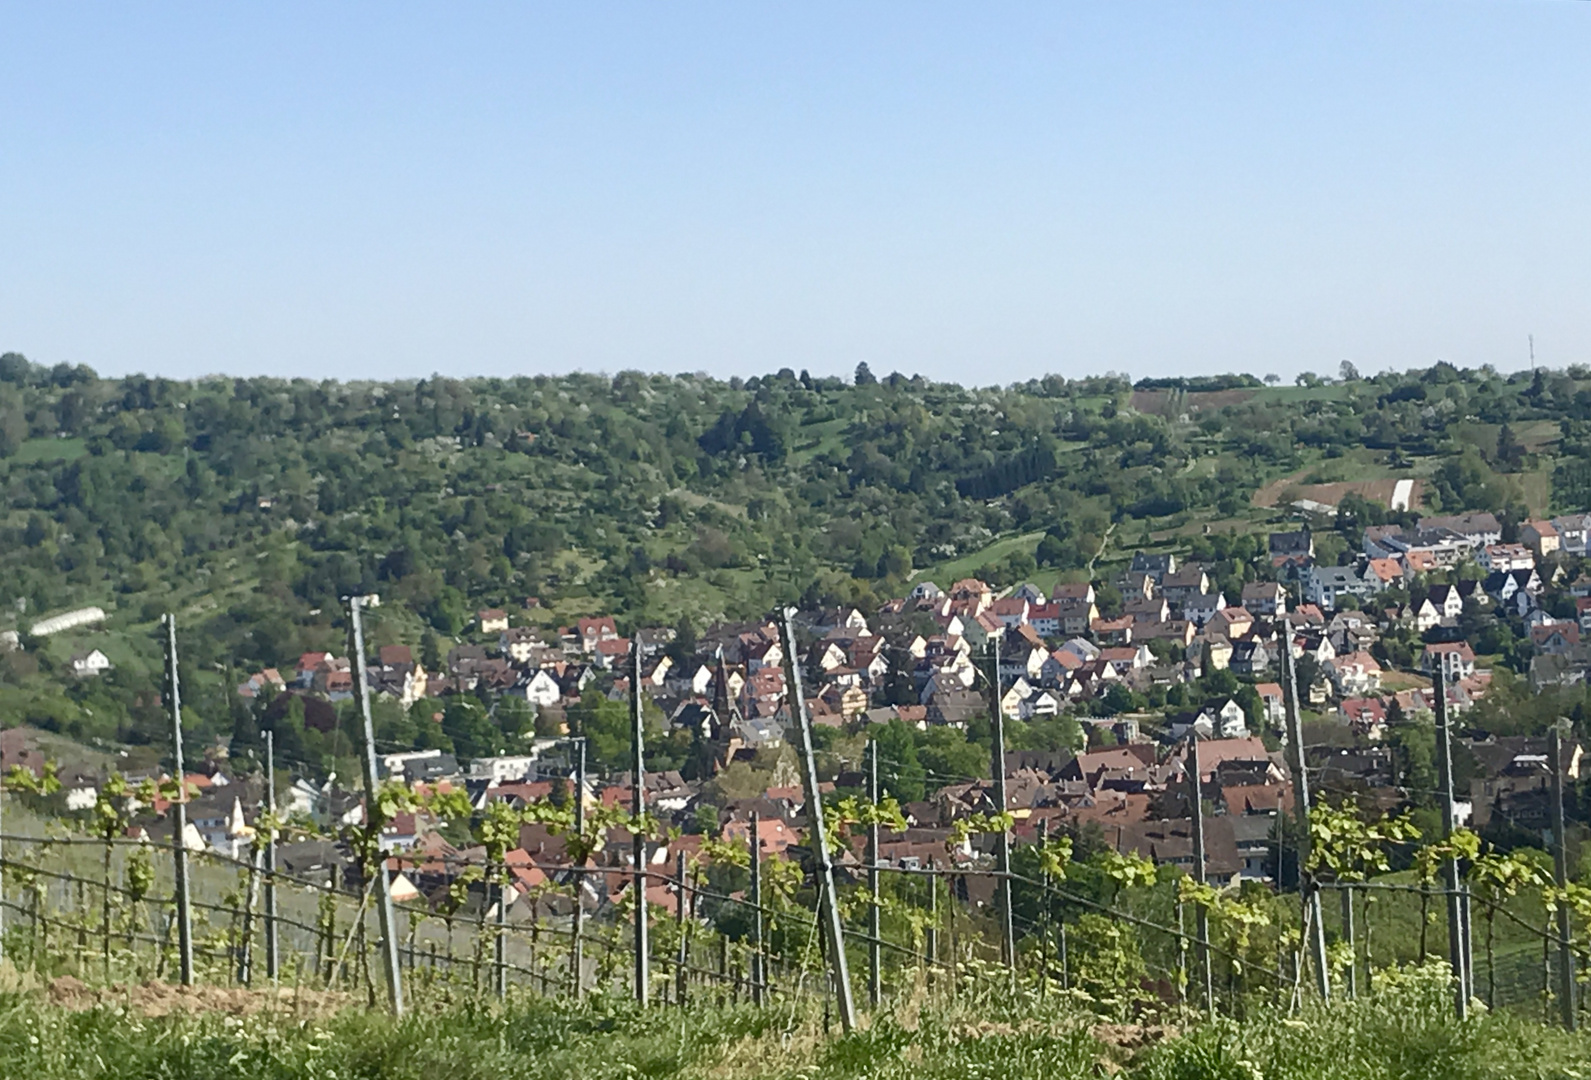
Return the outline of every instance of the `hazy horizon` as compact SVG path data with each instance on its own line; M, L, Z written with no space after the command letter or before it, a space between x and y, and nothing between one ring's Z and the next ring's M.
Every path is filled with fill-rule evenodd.
M524 9L486 5L442 12L413 6L129 9L8 7L8 64L0 74L0 242L0 346L40 362L190 379L207 373L369 379L644 371L753 375L789 368L846 377L857 365L971 385L1005 384L1043 375L1334 374L1344 358L1366 373L1431 365L1528 367L1528 334L1542 366L1591 363L1591 211L1582 189L1591 164L1591 4L1406 2L1273 5L862 6Z

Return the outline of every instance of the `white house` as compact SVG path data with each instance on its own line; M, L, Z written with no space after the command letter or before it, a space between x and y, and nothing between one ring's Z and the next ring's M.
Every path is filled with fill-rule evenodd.
M1189 594L1183 605L1184 618L1201 626L1211 620L1216 614L1227 606L1223 594L1218 591Z
M1364 598L1373 595L1379 588L1375 585L1367 582L1354 568L1334 566L1328 567L1314 566L1306 570L1304 580L1305 595L1309 602L1328 610L1334 609L1340 596L1349 595Z
M1535 556L1531 549L1520 543L1501 543L1484 546L1477 554L1477 563L1488 572L1511 572L1517 570L1529 570L1535 568Z
M1260 683L1255 687L1262 704L1266 723L1279 731L1285 724L1285 702L1283 689L1279 683Z
M96 676L111 669L113 665L105 654L97 648L84 653L75 654L71 658L71 664L73 675L80 677Z
M1368 652L1356 651L1335 658L1324 666L1326 673L1332 680L1341 695L1347 697L1361 697L1379 690L1382 673L1380 665Z
M1422 656L1422 667L1427 673L1434 673L1439 665L1450 681L1456 681L1473 675L1475 670L1475 654L1468 642L1448 642L1427 645Z
M1413 620L1416 631L1422 635L1442 622L1443 618L1442 610L1427 596L1413 612Z
M1287 597L1285 589L1277 582L1249 582L1243 586L1241 598L1243 607L1257 615L1272 616L1286 613Z
M520 780L534 772L538 758L534 754L475 758L471 761L468 774L470 779L485 779L491 784L500 784Z
M547 669L539 669L524 686L524 696L529 703L538 707L546 707L558 704L561 699L561 690L558 682Z

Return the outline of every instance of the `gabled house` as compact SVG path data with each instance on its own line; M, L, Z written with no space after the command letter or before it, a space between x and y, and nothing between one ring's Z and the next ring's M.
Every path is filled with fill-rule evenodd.
M1182 603L1183 616L1189 621L1201 626L1211 621L1217 613L1225 609L1227 605L1223 594L1216 592L1202 592L1187 596Z
M1355 733L1374 741L1380 740L1384 732L1386 713L1386 706L1379 698L1371 697L1345 698L1338 706L1339 713L1350 725Z
M1177 573L1177 561L1174 553L1156 554L1137 551L1134 555L1128 572L1146 574L1157 586L1162 583L1165 577Z
M96 648L73 654L70 659L71 669L74 676L79 677L90 677L99 675L111 669L113 665L107 656L100 650Z
M631 642L628 638L614 637L598 640L592 652L593 666L606 671L622 669L628 659L631 649Z
M1405 575L1403 563L1396 559L1368 559L1362 578L1378 592L1401 585Z
M1412 608L1412 622L1416 631L1422 635L1431 629L1441 624L1446 617L1443 610L1429 595Z
M1279 683L1268 682L1257 684L1256 690L1260 699L1266 723L1277 729L1281 729L1285 723L1285 701L1283 689Z
M595 653L600 642L619 638L614 618L610 616L584 617L577 620L575 630L580 650L589 655Z
M266 668L251 676L237 687L238 695L245 698L256 698L268 691L281 693L288 685L276 668Z
M507 613L500 609L486 609L478 612L477 617L479 629L482 634L500 634L510 628Z
M1307 528L1301 530L1270 533L1268 540L1268 549L1272 564L1277 569L1292 568L1302 568L1308 565L1314 556L1314 547L1312 533Z
M1045 646L1019 640L1015 642L1008 642L1002 649L1001 655L1000 672L1003 679L1024 678L1036 682L1041 679L1045 663L1050 660L1049 651Z
M1558 549L1565 554L1581 558L1586 554L1588 546L1588 536L1591 536L1591 514L1580 513L1555 518L1549 523L1558 536ZM1523 527L1521 533L1522 537L1526 535Z
M1153 656L1146 645L1107 648L1100 651L1099 659L1110 666L1118 676L1124 677L1132 673L1143 670L1153 664Z
M534 630L529 628L507 628L499 635L499 650L515 663L521 665L530 663L537 650L543 648L545 644Z
M977 692L964 688L939 690L925 701L927 708L925 719L928 725L964 728L974 716L988 716L987 702Z
M1246 609L1240 606L1228 606L1215 612L1207 622L1207 627L1211 630L1233 640L1247 636L1254 626L1255 620L1253 615Z
M1191 731L1196 731L1202 739L1244 739L1248 737L1246 716L1241 706L1232 698L1210 701L1199 709L1176 714L1168 719L1168 732L1173 739L1182 739ZM1205 746L1200 748L1201 770L1212 768Z
M1256 615L1270 617L1285 613L1287 609L1287 594L1283 586L1275 582L1248 582L1243 587L1241 598L1242 607Z
M1566 654L1580 644L1581 636L1579 625L1575 623L1556 623L1539 625L1531 628L1530 635L1533 644L1538 653L1547 654Z
M1367 582L1355 568L1337 566L1329 567L1313 566L1306 571L1303 578L1305 595L1308 600L1326 610L1334 610L1340 597L1345 595L1366 598L1380 590L1377 585Z
M527 701L540 708L558 705L563 695L558 682L548 669L538 669L524 685L523 692Z
M955 582L949 591L949 600L952 605L962 605L951 609L959 613L964 613L967 618L973 618L987 611L993 600L993 588L981 580L970 578Z
M1434 674L1440 665L1451 683L1469 677L1475 673L1475 654L1468 642L1446 642L1426 645L1422 657L1422 669L1429 674Z
M1184 605L1190 598L1210 592L1210 580L1202 567L1194 565L1166 575L1161 582L1161 589L1166 598L1174 605Z
M1502 527L1496 516L1488 512L1471 512L1461 514L1420 518L1419 525L1420 529L1446 529L1461 536L1476 548L1502 541Z
M1485 593L1501 604L1512 606L1517 594L1522 592L1528 597L1533 598L1541 592L1543 585L1539 573L1532 567L1528 569L1493 572L1486 577L1482 584Z
M1075 583L1058 583L1053 587L1050 597L1051 601L1068 600L1077 600L1092 604L1096 602L1095 590L1091 582L1077 582Z
M1427 599L1436 606L1443 622L1455 621L1462 613L1465 596L1456 584L1441 584L1432 586L1427 595Z
M1360 697L1373 693L1379 689L1382 673L1381 665L1367 652L1359 651L1336 657L1324 666L1324 671L1332 681L1339 695L1346 697Z
M1060 605L1054 602L1030 604L1028 612L1028 622L1038 634L1046 638L1056 638L1062 635L1063 630Z
M1093 621L1099 617L1099 612L1093 601L1084 599L1063 599L1055 602L1057 609L1057 617L1060 624L1060 633L1069 636L1081 635L1089 632Z
M1257 677L1269 669L1272 663L1272 654L1263 642L1248 640L1233 642L1229 665L1232 671L1239 675L1252 678Z
M1485 546L1478 551L1476 559L1481 568L1491 573L1535 569L1535 555L1529 547L1519 543L1499 543Z
M1096 639L1103 644L1120 645L1130 644L1133 640L1136 630L1136 623L1132 615L1123 615L1116 618L1095 618L1089 629Z
M810 671L829 672L849 665L849 654L841 641L826 639L815 642L807 656L806 666Z
M1134 622L1132 640L1137 643L1160 639L1170 642L1183 649L1189 645L1197 634L1195 625L1187 620L1176 619L1155 623Z
M1009 629L1026 624L1029 620L1030 602L1024 597L1012 596L993 601L988 610L1005 628Z
M1163 596L1139 597L1134 596L1127 599L1123 606L1123 614L1132 617L1136 623L1154 624L1166 622L1170 617L1170 604Z
M1211 633L1204 633L1195 638L1187 650L1189 658L1198 662L1202 670L1211 671L1225 671L1230 665L1233 652L1233 646L1230 640L1219 634Z

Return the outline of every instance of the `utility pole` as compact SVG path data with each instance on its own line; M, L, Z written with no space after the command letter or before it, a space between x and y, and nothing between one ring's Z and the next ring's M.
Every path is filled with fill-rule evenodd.
M574 996L577 1001L583 997L583 912L584 862L573 870L574 894L574 904L572 914L571 970ZM575 834L584 844L585 824L584 796L586 788L586 740L583 736L576 739L576 771L574 812Z
M1049 933L1051 918L1050 878L1044 855L1048 842L1048 818L1041 818L1037 826L1036 844L1040 855L1041 875L1040 913L1038 923L1039 957L1038 967L1039 987L1041 1000L1047 997L1049 978Z
M1444 841L1451 837L1455 827L1455 801L1445 666L1439 662L1434 673L1436 754L1442 802L1442 828ZM1463 925L1460 895L1459 867L1456 858L1445 859L1442 869L1447 905L1449 937L1449 956L1455 982L1455 1010L1458 1020L1467 1019L1469 992L1464 968Z
M687 969L689 960L687 914L687 863L685 850L681 849L677 854L676 903L676 927L679 937L679 942L675 975L676 987L676 1005L682 1007L686 1005L687 989Z
M1202 770L1200 764L1197 731L1189 730L1188 758L1191 787L1191 817L1194 875L1196 883L1202 886L1207 883L1205 839L1202 806ZM1208 909L1201 901L1195 907L1197 946L1206 1010L1213 1016L1215 1009L1213 990L1213 975L1209 945Z
M929 917L925 935L925 950L929 961L924 973L925 981L934 977L933 968L939 957L939 922L937 884L938 880L936 860L930 856L927 877L929 892Z
M750 892L753 946L751 960L752 996L754 1005L764 1005L765 957L764 928L761 883L760 823L760 815L754 811L750 815L749 850Z
M266 752L267 812L272 823L266 841L264 858L266 873L264 904L264 929L267 974L274 987L279 982L279 957L276 878L277 865L275 817L277 808L276 800L274 760L274 730L267 730L265 734Z
M1317 989L1322 1003L1330 1003L1330 976L1327 960L1325 937L1319 893L1306 872L1310 843L1309 824L1310 798L1304 750L1296 674L1290 628L1286 632L1282 653L1284 673L1284 703L1287 714L1289 740L1293 753L1295 800L1299 832L1297 857L1303 928L1307 934L1316 972Z
M361 714L364 745L364 779L367 826L376 814L379 782L374 733L366 671L366 657L361 614L364 597L352 594L348 599L349 627L349 645L352 656L354 690ZM398 937L392 898L392 888L384 853L380 848L380 837L378 833L370 839L376 846L376 864L373 869L380 887L378 912L382 936L382 949L389 1003L395 1016L402 1017L404 1008ZM502 902L502 891L499 887L499 907Z
M508 867L504 864L499 864L494 867L497 876L493 950L493 995L501 1002L506 996L507 975L506 936L508 897Z
M0 961L4 960L4 878L3 841L0 841ZM3 758L0 758L0 836L3 836L3 809L5 785L4 780L4 765Z
M992 665L990 684L992 697L992 745L991 750L993 791L997 814L1004 815L1008 810L1005 770L1005 751L1000 669L1000 631L990 636ZM1015 949L1012 892L1010 873L1010 829L1002 828L996 838L997 906L1001 929L1002 959L1013 979L1015 971Z
M1347 947L1348 961L1345 976L1344 995L1351 1000L1357 998L1358 982L1358 956L1356 942L1353 903L1353 884L1346 882L1339 882L1340 904L1343 932L1343 941Z
M1563 756L1562 737L1565 720L1553 725L1550 740L1551 800L1554 858L1554 877L1559 896L1556 906L1556 922L1559 958L1558 973L1558 994L1563 1026L1568 1030L1575 1030L1577 1020L1570 912L1567 898L1563 895L1568 878L1563 785Z
M880 828L877 818L880 795L878 773L878 749L876 740L869 739L867 743L868 759L868 796L874 812L868 831L868 884L870 896L869 915L869 1002L875 1008L880 1004L882 996L881 975L881 912L879 899L880 879L879 863L880 847Z
M647 845L642 823L646 810L645 792L644 739L640 682L642 665L638 637L631 645L631 682L630 695L632 738L632 779L633 851L634 873L633 886L636 904L634 916L634 991L636 1002L645 1008L649 999L649 951L646 891Z
M168 613L164 619L166 630L166 658L168 671L173 743L174 771L178 792L174 804L174 861L176 884L177 915L179 926L179 963L181 984L187 987L194 984L194 969L192 930L186 839L187 815L186 809L187 795L183 754L179 669L174 614Z
M849 975L833 865L830 856L824 822L824 814L809 716L807 712L792 617L794 609L787 608L782 611L782 636L789 678L789 699L794 713L793 720L799 733L803 762L808 825L811 837L819 890L819 920L822 925L842 1027L847 1034L856 1028L856 1017Z

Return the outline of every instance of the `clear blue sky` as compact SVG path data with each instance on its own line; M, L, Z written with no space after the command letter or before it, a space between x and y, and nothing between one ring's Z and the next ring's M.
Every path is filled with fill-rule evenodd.
M368 377L638 369L750 374L785 367L848 373L857 363L965 382L1005 382L1042 374L1334 371L1344 357L1368 371L1435 361L1523 367L1529 332L1543 363L1591 362L1591 2L1120 2L1074 3L894 4L0 4L0 345L38 360L184 377L213 372Z

